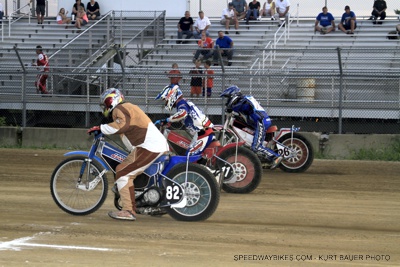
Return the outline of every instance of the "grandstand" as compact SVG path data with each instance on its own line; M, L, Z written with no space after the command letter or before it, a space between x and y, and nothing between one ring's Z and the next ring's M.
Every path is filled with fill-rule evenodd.
M232 66L214 66L215 73L214 92L218 92L225 86L236 83L243 91L252 93L267 107L270 115L274 117L302 118L319 116L334 120L338 118L339 96L339 86L344 90L343 106L349 108L343 112L344 118L399 120L399 74L400 68L399 41L386 39L388 31L392 31L399 20L389 16L382 25L374 25L365 18L359 18L354 37L338 31L325 35L313 32L314 18L294 18L289 27L280 27L268 18L245 25L243 20L239 28L240 34L236 35L232 28L230 36L235 44L235 53ZM165 18L165 14L160 14L159 19L135 15L119 16L111 12L94 24L90 24L85 30L79 33L71 25L68 30L56 23L54 18L47 18L44 25L37 25L22 19L11 26L11 37L6 36L8 28L4 25L0 57L3 63L0 69L0 82L2 98L0 109L22 108L18 101L21 87L25 85L32 110L52 110L82 112L94 112L98 110L96 97L104 86L114 86L123 88L129 100L138 104L150 114L165 113L153 99L157 92L166 85L165 71L170 70L172 63L178 63L183 75L182 87L188 90L190 79L188 73L192 65L193 52L198 48L193 38L186 44L177 44L176 24L180 18ZM48 83L56 97L44 99L36 94L33 85L35 70L29 66L35 57L34 46L41 44L51 59L52 73ZM213 98L198 100L210 115L221 115L221 101L215 93ZM299 80L306 80L311 78L316 87L314 93L304 100L298 96ZM219 24L219 18L211 18L210 35L214 40L217 36L217 32L225 28ZM123 71L114 69L118 54L122 62ZM28 74L23 84L12 72ZM109 68L104 69L104 64L108 64ZM85 97L88 91L91 98ZM79 123L91 124L87 121Z

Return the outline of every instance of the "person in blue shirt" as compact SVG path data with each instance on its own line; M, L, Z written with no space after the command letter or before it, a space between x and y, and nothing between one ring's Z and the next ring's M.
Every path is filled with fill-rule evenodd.
M226 108L225 112L230 113L234 112L245 121L245 123L254 129L254 135L251 147L252 151L261 156L266 157L272 163L270 169L275 169L282 161L283 157L271 149L263 145L266 135L266 131L271 125L271 120L270 118L264 109L254 97L250 95L243 95L237 86L231 86L223 91L219 97L227 97Z
M354 12L350 10L350 8L349 6L345 6L345 13L343 13L341 20L341 21L338 26L339 29L345 33L353 35L354 33L354 31L357 27L356 16Z
M314 32L319 32L322 34L326 34L332 31L335 31L335 25L334 18L332 14L328 12L328 9L325 5L322 9L322 11L316 18L315 24L315 28Z
M217 61L218 63L219 54L222 56L227 56L228 60L228 66L232 65L231 59L232 61L234 51L233 48L234 43L230 37L226 36L225 36L223 31L218 31L218 38L216 39L214 51L213 55L214 65L214 66L218 65ZM219 52L218 54L218 50L219 48Z
M177 112L166 119L158 120L154 123L155 125L167 122L182 122L190 134L193 138L192 140L193 146L187 150L186 154L190 153L190 155L200 155L215 138L213 129L214 125L208 117L191 101L183 98L183 94L178 85L168 85L157 95L156 100L161 99L165 101L165 106L166 110L171 111L173 107L176 107Z

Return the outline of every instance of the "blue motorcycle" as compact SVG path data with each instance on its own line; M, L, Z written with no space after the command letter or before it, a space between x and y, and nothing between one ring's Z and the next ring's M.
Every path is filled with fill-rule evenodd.
M147 169L134 180L137 212L141 214L159 215L167 213L176 220L187 221L194 221L207 220L215 211L219 203L220 193L219 186L212 173L203 166L195 163L202 156L178 156L164 155L159 158ZM106 137L99 131L94 131L94 139L90 151L75 151L66 153L67 158L56 167L52 175L50 187L52 196L59 208L72 215L87 215L93 213L101 207L107 197L109 185L106 174L110 171L115 175L115 169L129 154L120 146ZM115 186L113 190L115 194L114 203L115 207L120 209L118 193Z

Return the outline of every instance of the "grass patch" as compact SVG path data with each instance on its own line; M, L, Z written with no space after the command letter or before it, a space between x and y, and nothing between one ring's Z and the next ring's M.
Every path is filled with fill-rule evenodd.
M361 149L357 151L353 151L349 157L348 159L353 160L363 160L384 161L400 161L400 138L394 138L391 146L382 148Z

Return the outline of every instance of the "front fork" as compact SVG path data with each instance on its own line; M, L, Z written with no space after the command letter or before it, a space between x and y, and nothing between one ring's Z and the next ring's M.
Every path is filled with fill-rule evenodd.
M90 191L94 189L98 184L101 180L103 176L107 171L106 169L102 169L104 170L92 180L90 179L92 174L91 171L91 165L92 159L86 158L84 163L82 165L79 178L78 179L76 186L76 188L85 191ZM82 178L85 170L87 167L87 171L86 178Z

